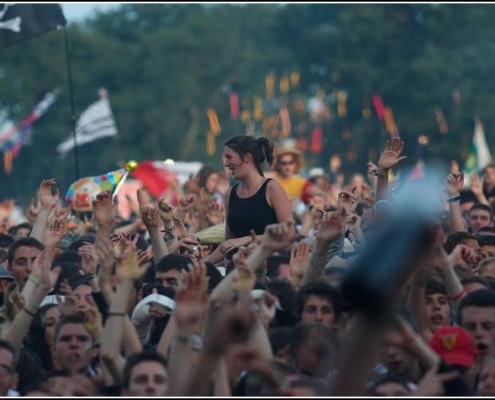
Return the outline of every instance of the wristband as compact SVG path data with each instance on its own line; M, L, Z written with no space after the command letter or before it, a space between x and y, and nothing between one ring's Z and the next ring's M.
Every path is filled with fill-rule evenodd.
M459 195L448 199L447 202L451 203L457 201L461 199L461 195Z
M108 314L109 318L111 316L120 316L125 317L126 315L126 313L124 312L109 312Z
M456 301L460 299L465 293L466 295L466 292L464 288L457 294L453 295L450 296L451 300Z

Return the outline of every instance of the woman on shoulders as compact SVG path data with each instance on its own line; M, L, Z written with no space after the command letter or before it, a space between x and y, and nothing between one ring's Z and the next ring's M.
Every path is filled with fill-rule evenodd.
M292 212L289 198L280 183L273 179L268 179L264 176L263 167L265 163L272 165L274 158L274 145L268 138L239 135L231 138L225 143L222 158L225 169L239 183L228 189L225 195L226 225L225 234L225 241L208 257L210 261L217 262L227 253L232 250L249 244L252 239L250 233L252 229L258 235L262 235L267 225L288 221L292 219Z

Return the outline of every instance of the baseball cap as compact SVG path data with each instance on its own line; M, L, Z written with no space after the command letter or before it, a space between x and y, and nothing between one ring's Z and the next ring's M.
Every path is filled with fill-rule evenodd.
M15 280L14 278L2 264L0 264L0 279L6 279L8 280L13 281Z
M431 347L447 364L470 367L475 363L475 356L477 353L477 349L467 331L461 327L456 326L452 327L443 327L436 330L430 342Z
M308 177L309 179L314 178L323 177L325 176L325 172L323 168L315 167L313 168L311 168L308 173Z

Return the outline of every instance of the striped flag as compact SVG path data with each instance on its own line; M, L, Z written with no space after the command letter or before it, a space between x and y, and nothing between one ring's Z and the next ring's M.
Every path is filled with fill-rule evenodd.
M32 126L41 116L45 114L56 99L58 91L54 91L45 94L41 100L37 103L29 115L19 123L16 125L11 125L0 134L0 149L4 154L4 168L6 173L10 173L12 170L12 162L28 139L32 133Z
M115 123L106 92L104 90L100 92L101 99L94 103L82 113L78 121L77 121L75 134L76 138L76 142L78 146L106 137L116 136L118 134ZM57 150L60 154L65 155L74 148L74 139L72 135L58 146Z

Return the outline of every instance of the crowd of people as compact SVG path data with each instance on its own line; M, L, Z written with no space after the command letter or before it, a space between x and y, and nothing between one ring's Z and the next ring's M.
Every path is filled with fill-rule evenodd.
M225 143L222 155L223 171L207 166L180 188L180 195L175 203L164 197L156 199L140 188L133 214L125 220L118 212L117 196L104 190L94 199L92 217L77 215L64 205L55 179L42 180L20 223L4 217L0 239L0 396L491 396L495 396L495 165L486 167L479 178L473 174L467 189L463 172L449 171L434 191L436 200L427 203L431 213L423 213L418 205L428 192L420 190L420 183L397 173L403 160L404 141L394 136L384 145L377 162L363 167L365 172L345 179L318 167L303 173L304 158L296 148L276 147L268 137L234 136ZM413 202L403 203L400 191L413 186Z

